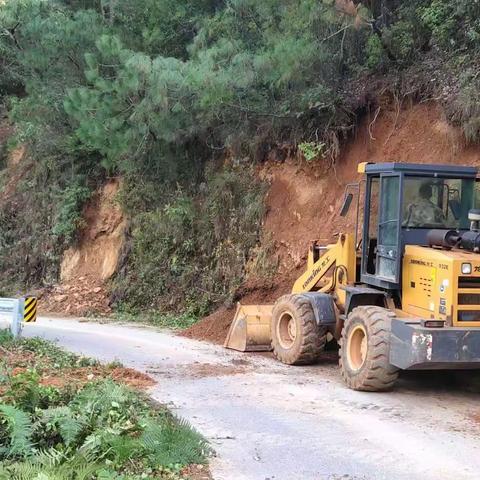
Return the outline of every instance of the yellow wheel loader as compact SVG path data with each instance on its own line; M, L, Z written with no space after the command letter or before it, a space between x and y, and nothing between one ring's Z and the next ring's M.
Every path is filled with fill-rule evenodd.
M294 284L291 294L283 296L273 305L239 306L225 343L226 347L242 351L272 350L278 359L289 365L309 364L315 362L323 350L330 335L338 341L341 373L347 385L354 390L377 391L391 389L401 369L453 369L480 368L480 210L475 209L477 198L477 169L469 167L391 163L380 164L361 163L357 169L365 177L360 183L347 185L341 215L346 215L356 195L356 229L350 234L339 234L337 243L323 247L313 244L309 251L306 271ZM358 236L361 198L363 198L363 226Z

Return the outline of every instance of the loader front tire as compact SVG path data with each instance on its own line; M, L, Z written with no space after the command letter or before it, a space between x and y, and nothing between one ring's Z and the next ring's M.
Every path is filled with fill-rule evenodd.
M313 310L309 300L299 295L285 295L278 300L274 307L272 315L271 331L273 352L277 359L286 364L291 365L304 365L314 363L324 349L327 339L327 329L317 324Z
M361 391L382 391L391 389L397 379L399 370L389 363L391 321L395 314L384 308L374 306L356 307L349 315L342 331L340 342L339 361L342 375L345 382L349 388Z

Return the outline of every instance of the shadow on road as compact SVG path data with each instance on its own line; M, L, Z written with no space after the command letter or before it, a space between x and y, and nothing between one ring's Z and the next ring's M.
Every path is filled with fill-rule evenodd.
M434 371L405 371L401 373L398 383L397 389L427 393L436 393L440 392L449 393L469 393L476 394L480 393L480 370L436 370Z

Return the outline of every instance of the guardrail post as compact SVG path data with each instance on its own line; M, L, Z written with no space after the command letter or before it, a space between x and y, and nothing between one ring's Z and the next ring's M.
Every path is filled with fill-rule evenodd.
M11 331L12 335L16 338L21 335L22 327L23 316L24 306L24 298L20 299L15 299L13 302L12 314Z

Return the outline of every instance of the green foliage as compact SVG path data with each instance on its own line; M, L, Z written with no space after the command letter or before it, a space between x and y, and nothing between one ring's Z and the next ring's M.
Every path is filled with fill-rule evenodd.
M76 184L66 188L63 192L62 199L62 204L60 208L57 220L53 230L54 235L61 237L67 244L71 243L76 237L76 235L83 223L82 222L81 208L90 197L91 193L88 188L80 184Z
M8 99L11 120L15 125L15 138L10 140L11 145L28 144L27 157L20 169L15 191L0 203L0 217L2 224L0 235L0 287L9 292L54 282L58 278L59 263L62 251L74 237L72 230L78 223L78 215L81 205L72 206L72 185L78 185L75 194L91 185L95 186L102 173L95 169L95 155L77 146L70 136L71 128L62 106L67 89L82 83L85 69L84 54L85 48L93 48L96 36L105 29L99 17L92 11L72 11L44 0L7 1L0 10L0 31L10 33L0 37L0 48L8 59L8 72L16 79L9 90L23 90L23 95ZM0 84L2 72L0 65Z
M181 2L174 0L138 0L133 3L128 0L121 0L116 2L115 8L113 12L113 21L124 32L130 48L142 51L150 55L160 55L167 57L186 59L188 55L188 47L193 40L198 30L198 25L202 18L213 13L218 2L213 0L185 0Z
M175 309L194 317L214 304L231 299L242 280L249 254L255 251L261 219L259 191L248 169L236 174L238 189L227 179L233 173L211 174L227 156L234 164L263 159L266 146L281 142L300 144L308 160L326 154L354 127L356 116L378 100L379 92L390 89L395 95L413 94L420 98L442 98L450 120L462 126L469 141L480 139L478 67L480 30L480 5L478 1L425 0L350 2L307 0L186 0L111 0L8 0L0 8L0 96L8 95L10 116L16 127L14 143L28 145L28 167L19 180L15 195L0 203L0 290L8 290L55 282L62 251L76 239L84 203L107 174L125 176L124 205L132 221L130 251L114 287L114 300L126 310L145 308ZM386 88L377 89L380 77Z
M232 1L209 17L205 17L189 51L189 59L161 56L151 57L148 47L138 51L128 47L120 35L104 35L96 43L96 51L86 54L88 85L71 90L64 104L67 112L78 124L76 134L80 143L103 154L106 168L124 167L125 160L142 159L154 149L159 149L164 156L175 144L187 145L205 137L211 145L229 145L234 136L241 139L254 133L272 135L296 131L301 128L312 129L311 120L330 122L333 126L346 118L338 107L336 93L340 72L359 59L361 53L349 48L365 37L364 31L353 28L353 21L345 16L335 16L331 6L311 0L304 0L300 3L287 1L279 6L277 2Z
M2 345L11 344L14 340L14 338L10 331L11 330L3 329L5 330L0 330L0 345Z
M378 35L370 35L367 41L366 48L366 52L367 56L366 65L369 69L373 70L381 66L387 62L387 58L385 50L381 40Z
M423 9L421 13L421 17L426 26L430 29L433 41L437 46L450 51L468 48L478 50L478 42L480 39L480 4L476 1L463 0L455 2L448 2L444 0L433 0L430 4Z
M0 480L83 480L102 479L100 472L99 466L91 463L83 457L79 456L68 460L58 465L58 460L50 457L36 458L26 461L9 464L0 464ZM127 480L129 477L111 476L116 480ZM134 476L129 478L133 480ZM102 477L105 479L109 477Z
M39 381L40 377L37 371L28 369L24 372L14 375L12 375L8 383L8 387L4 394L4 398L14 405L19 407L28 412L32 413L38 408L44 408L51 403L58 400L60 393L57 388L40 385Z
M399 21L390 27L386 35L390 50L397 60L398 61L406 64L410 63L417 52L413 27L412 23L405 21Z
M57 394L44 396L42 401L38 402L38 393L49 389L40 384L40 377L36 372L28 370L22 373L12 374L0 378L1 391L5 392L0 397L0 479L73 480L138 480L147 478L180 479L178 473L183 466L193 463L205 463L209 447L203 438L186 423L173 417L166 409L154 406L138 393L108 380L89 383L79 390L55 389ZM38 340L15 341L4 334L4 345L15 358L21 358L20 353L39 352L57 352L57 346ZM58 367L57 375L61 377L63 368L74 369L85 364L85 360L73 357L68 364L61 362Z
M56 407L49 407L42 411L40 421L44 426L46 432L53 436L59 436L67 448L73 446L85 427L85 418L76 414L69 406L58 406Z
M174 421L170 418L161 426L157 423L148 419L139 441L148 458L150 466L161 465L165 465L192 464L202 462L203 452L208 451L208 446L203 438L195 431L190 426L186 421Z
M145 305L163 311L186 312L185 320L189 323L192 316L204 314L210 305L231 299L243 278L248 258L259 241L259 227L263 214L263 187L247 169L226 171L211 174L195 196L178 189L167 203L135 216L132 228L132 249L128 264L116 280L114 294L125 310L138 309ZM173 321L178 321L178 317L170 317ZM169 318L162 315L164 321Z
M323 143L313 142L304 142L299 145L299 148L302 153L307 161L310 162L321 157L325 156L325 150L326 144L322 142Z
M480 97L478 93L480 90L480 79L478 76L478 70L474 68L467 68L460 76L460 84L459 93L454 103L455 112L454 119L460 123L463 127L467 140L474 142L480 140Z
M426 26L431 30L433 38L439 43L445 45L450 48L454 39L456 32L454 31L457 27L453 14L455 9L453 5L440 0L434 0L423 12L421 17Z
M392 21L382 32L382 40L385 47L387 48L391 58L396 64L402 67L407 67L417 60L428 42L429 32L420 18L421 7L424 1L408 1L402 3L395 12L395 21Z

